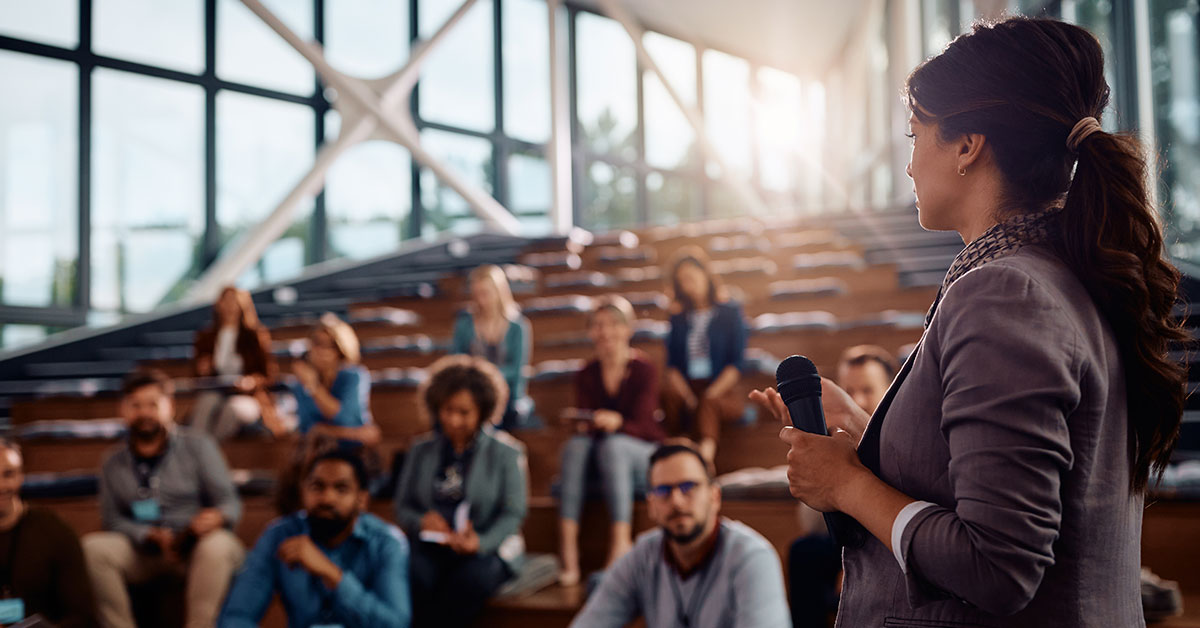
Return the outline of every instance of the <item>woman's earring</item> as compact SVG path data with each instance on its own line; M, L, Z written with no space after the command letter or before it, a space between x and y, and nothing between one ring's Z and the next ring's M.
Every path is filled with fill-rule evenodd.
M964 176L966 175L966 171L965 168L961 168L957 171L960 176Z

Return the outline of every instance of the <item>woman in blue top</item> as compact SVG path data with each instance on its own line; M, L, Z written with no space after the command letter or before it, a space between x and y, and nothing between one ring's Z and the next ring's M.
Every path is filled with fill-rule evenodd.
M371 381L369 372L359 364L360 358L359 344L355 333L351 327L332 313L323 314L309 336L310 347L306 359L293 362L291 371L297 380L289 385L297 403L298 432L329 437L342 441L351 441L370 446L377 444L381 438L380 430L373 422L369 406Z
M677 252L670 274L673 306L667 343L667 375L663 391L664 409L668 422L677 427L687 425L698 434L701 453L710 461L714 459L721 421L734 420L744 414L745 400L735 388L741 377L747 334L741 305L723 298L717 278L709 267L707 256L700 247L688 246Z
M469 355L482 358L494 364L500 371L509 389L509 398L499 427L505 429L528 426L533 403L526 394L528 376L524 372L531 355L531 334L529 322L521 313L513 297L504 271L496 265L482 265L469 274L471 305L459 315L455 323L451 353Z

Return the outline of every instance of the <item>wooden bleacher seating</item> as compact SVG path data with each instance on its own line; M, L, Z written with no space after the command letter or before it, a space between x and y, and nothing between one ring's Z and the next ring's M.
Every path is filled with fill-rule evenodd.
M633 294L645 334L633 343L661 365L666 359L660 332L667 315L664 302L644 296L665 287L661 267L682 247L696 245L711 251L715 267L742 303L750 321L787 323L753 330L748 345L778 358L794 353L809 355L823 372L831 375L842 349L859 343L878 344L895 353L921 336L920 317L936 295L936 287L905 288L897 264L868 264L862 245L833 230L792 227L767 231L760 225L746 230L744 222L716 222L599 235L587 246L580 237L548 241L529 246L509 273L522 279L513 291L528 309L534 336L532 364L541 374L528 388L546 427L515 433L528 450L531 498L524 530L529 552L557 552L557 504L551 493L561 449L571 430L557 418L573 401L573 378L560 369L589 357L584 336L590 297L610 293ZM371 410L385 437L385 460L429 427L421 422L415 385L407 369L420 369L446 353L455 317L468 295L464 272L438 279L439 297L399 296L351 300L333 298L268 313L283 372L301 351L316 304L341 313L352 323L364 347L364 363L376 381L371 397ZM1147 508L1143 560L1164 578L1179 580L1186 593L1200 593L1200 525L1200 504L1161 502ZM565 626L583 601L582 588L551 587L526 598L495 601L481 626ZM716 464L720 473L783 462L787 449L777 438L778 426L764 420L751 425L724 424ZM88 396L53 396L19 400L10 415L15 426L48 419L101 419L117 416L116 398L110 391ZM29 473L95 469L112 440L40 439L23 442ZM723 514L754 526L774 544L785 566L787 549L796 531L794 502L783 500L726 500ZM160 368L177 378L190 376L190 330L161 334L161 351L113 347L104 357ZM222 446L234 469L278 470L288 458L293 443L238 439ZM585 509L581 550L584 571L602 567L607 540L602 503L589 501ZM100 528L94 497L45 500L81 533ZM256 496L245 498L246 513L236 532L250 545L274 514L271 498ZM742 389L774 385L770 369L747 374ZM387 497L373 501L371 510L390 521L391 502ZM635 530L650 526L643 503L635 507ZM182 393L177 400L179 416L187 416L191 397ZM266 625L281 625L282 615L275 607ZM1200 598L1189 596L1192 612L1200 611ZM1196 623L1168 623L1161 626L1200 626Z

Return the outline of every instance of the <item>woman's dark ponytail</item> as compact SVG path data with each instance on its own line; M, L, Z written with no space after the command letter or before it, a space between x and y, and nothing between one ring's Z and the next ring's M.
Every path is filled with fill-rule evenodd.
M1134 490L1145 490L1151 475L1161 475L1177 440L1184 406L1186 373L1181 363L1169 357L1169 343L1187 339L1180 322L1172 316L1180 275L1164 258L1164 237L1146 188L1146 159L1136 136L1099 132L1079 143L1077 166L1061 214L1062 234L1058 253L1081 280L1113 328L1125 367L1132 466L1131 485Z

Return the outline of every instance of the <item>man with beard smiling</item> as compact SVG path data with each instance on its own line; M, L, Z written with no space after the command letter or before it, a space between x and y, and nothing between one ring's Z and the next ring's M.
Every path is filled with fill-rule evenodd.
M304 511L277 519L261 536L231 588L218 625L231 628L258 626L275 592L281 596L291 627L327 626L408 628L411 620L411 600L408 579L408 543L399 529L366 512L369 498L366 470L361 459L352 451L336 449L315 457L307 466L301 490Z
M128 427L128 444L116 447L103 462L100 483L100 506L104 532L89 533L83 540L83 548L97 603L100 622L105 627L134 628L127 583L148 581L167 572L186 572L186 626L193 627L213 625L230 579L244 557L244 547L230 530L241 517L241 505L224 459L213 438L175 426L172 382L159 371L138 371L123 382L120 409Z
M660 528L640 535L633 550L616 562L604 576L596 592L570 626L574 628L619 628L642 616L648 627L721 628L781 627L790 625L779 557L768 541L743 523L720 518L721 490L715 483L712 467L691 442L676 439L666 442L650 456L648 503L650 517Z

